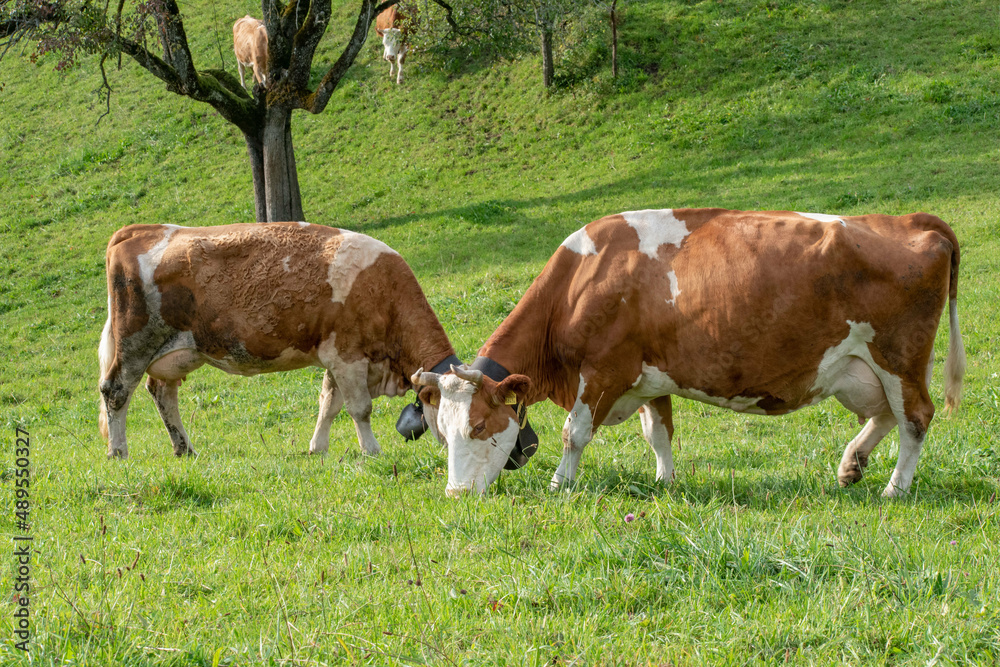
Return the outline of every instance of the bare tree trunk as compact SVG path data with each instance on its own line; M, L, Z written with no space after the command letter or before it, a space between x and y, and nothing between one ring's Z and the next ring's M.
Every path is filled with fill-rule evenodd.
M244 137L247 147L250 162L253 181L255 210L255 217L257 222L267 222L267 217L264 160L263 141L261 136L244 133Z
M553 30L553 19L551 15L551 9L543 2L534 5L535 25L539 31L541 42L543 78L543 85L547 88L552 87L554 76L554 67L552 50Z
M291 111L281 107L271 107L268 111L263 134L263 160L265 180L264 186L266 195L266 221L300 221L304 219L298 182L291 133Z
M618 74L618 59L617 48L618 44L617 27L617 17L616 10L617 0L613 0L611 5L610 14L610 18L612 34L612 74L613 78L617 78Z
M543 84L547 89L552 86L554 78L554 68L552 47L553 31L551 25L546 23L540 27L542 52Z
M291 122L291 116L290 112L286 122L285 141L286 158L290 183L291 207L292 213L288 220L299 221L305 221L305 218L302 205L294 149L292 141Z

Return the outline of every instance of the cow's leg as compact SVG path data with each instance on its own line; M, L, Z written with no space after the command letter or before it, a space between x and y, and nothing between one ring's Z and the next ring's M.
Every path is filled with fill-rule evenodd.
M908 385L903 385L903 408L901 417L896 417L899 428L899 453L896 466L882 495L889 497L898 497L906 494L910 488L919 456L925 439L926 433L934 413L934 406L929 396L925 383L922 378L921 381Z
M186 376L204 364L204 358L196 351L191 333L184 333L174 340L175 344L182 341L192 346L177 349L155 360L145 369L148 376L146 387L152 396L155 404L171 440L175 455L196 455L182 422L178 402L178 389Z
M578 399L566 420L562 431L563 449L563 455L550 483L550 488L554 490L572 483L575 479L578 466L583 450L593 437L594 428L592 414L590 406Z
M671 444L673 432L671 397L668 395L651 400L640 409L640 418L643 434L653 450L656 458L656 481L671 482L675 476Z
M397 76L396 81L398 85L402 83L403 79L403 64L405 60L406 50L405 44L401 49L396 58L397 70Z
M837 474L839 484L845 487L860 480L872 450L896 424L897 420L885 391L883 382L870 365L860 358L850 357L830 389L839 402L862 419L868 419L863 429L846 447Z
M164 380L148 376L146 384L147 389L153 397L155 405L168 432L176 456L191 455L196 454L182 423L178 402L178 389L182 382L181 379Z
M902 407L895 410L899 429L899 452L896 466L882 495L890 498L903 496L909 491L928 428L935 412L935 408L929 394L929 389L933 368L933 349L931 349L923 377L918 377L908 382L904 379L900 384L902 399Z
M244 75L245 67L243 63L239 61L239 58L237 58L238 70L242 87L246 88Z
M343 398L343 404L355 423L358 439L363 452L368 455L377 455L382 452L371 428L370 417L372 410L372 400L368 386L368 360L361 360L356 362L348 363L339 362L332 369L336 384Z
M108 438L108 457L128 458L128 451L126 433L126 420L128 408L133 394L143 375L144 369L132 367L124 367L115 363L100 384L100 391L102 398Z
M563 455L559 465L552 478L550 488L554 490L572 483L575 479L578 466L583 450L593 437L597 425L603 422L613 401L601 401L603 390L597 391L595 387L588 386L581 373L577 399L566 420L562 431ZM601 409L599 414L595 414L602 404L609 406Z
M330 427L333 420L343 407L344 398L330 370L326 370L324 375L323 384L319 398L319 412L314 433L310 442L309 453L322 455L328 451Z
M863 477L863 470L868 464L869 456L875 447L896 425L896 418L890 413L870 418L861 431L846 447L838 471L838 480L840 485L845 487L858 481Z
M137 363L132 360L119 356L115 337L112 331L112 303L109 297L109 315L104 327L98 350L100 373L99 391L101 395L101 403L99 413L99 429L108 442L107 456L126 458L128 454L126 434L126 417L131 398L145 371L145 363Z
M390 70L389 72L390 78L393 76L395 68L395 61L393 57L387 55L383 57L390 65Z

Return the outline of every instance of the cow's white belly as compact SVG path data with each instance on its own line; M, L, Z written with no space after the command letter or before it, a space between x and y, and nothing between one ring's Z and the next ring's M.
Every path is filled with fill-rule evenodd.
M870 324L847 321L851 332L842 342L826 351L817 371L817 376L811 390L816 394L813 404L833 394L847 408L862 417L867 418L902 409L901 379L876 365L868 346L876 335Z
M767 413L756 405L760 398L739 396L731 398L714 396L699 390L680 387L667 373L654 366L648 365L643 361L641 374L632 387L616 401L603 424L608 425L619 424L633 414L648 401L661 396L673 395L731 409L736 411L757 414Z
M826 351L816 371L816 378L806 399L799 405L790 406L790 410L815 404L833 395L847 408L861 417L868 418L902 410L900 379L876 365L867 346L875 335L869 324L847 321L851 332L842 342ZM741 412L755 414L769 414L757 405L762 397L722 397L710 395L700 390L680 387L667 373L643 362L641 374L630 389L615 402L603 424L612 425L621 423L651 399L667 395L674 395Z
M249 376L264 373L294 370L320 364L315 354L304 353L294 348L287 348L276 358L267 360L255 357L241 347L220 359L207 355L199 351L190 332L184 332L164 346L157 354L153 362L145 370L150 376L164 380L173 380L182 379L188 374L202 365L207 364L231 374Z
M205 361L210 365L231 374L249 376L265 373L288 371L319 365L317 357L313 354L307 354L293 348L286 348L277 358L265 360L240 351L232 352L220 359L204 356Z

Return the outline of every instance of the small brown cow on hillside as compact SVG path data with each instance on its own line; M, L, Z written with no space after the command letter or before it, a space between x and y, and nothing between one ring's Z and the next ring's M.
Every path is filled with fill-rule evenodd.
M246 67L251 67L253 71L253 77L256 82L266 87L266 77L268 65L268 40L266 28L263 22L248 15L235 22L233 28L234 50L237 61L241 84L245 87L244 73Z
M383 59L390 63L390 78L393 74L394 62L397 69L396 84L401 84L403 79L402 66L409 48L407 44L407 39L413 27L416 11L412 11L413 16L405 14L394 5L379 14L376 19L376 33L381 36L384 48Z
M178 388L187 375L205 363L232 374L249 375L317 366L325 369L318 419L309 449L315 455L327 452L331 422L344 405L354 421L363 452L373 456L381 451L370 424L373 397L403 395L411 386L409 378L417 368L461 363L411 271L400 255L383 243L362 234L304 223L287 222L191 228L168 225L132 225L115 232L107 248L108 317L99 346L102 435L109 439L108 456L127 457L126 416L132 393L144 376L177 455L195 453L183 426L178 405ZM436 408L425 406L428 422L436 424Z

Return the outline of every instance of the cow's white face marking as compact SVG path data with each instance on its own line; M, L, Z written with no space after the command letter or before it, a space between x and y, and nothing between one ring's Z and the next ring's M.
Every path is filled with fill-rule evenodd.
M836 222L841 224L842 226L846 227L846 223L840 216L827 214L796 212L797 215L821 222L828 223Z
M448 444L449 476L446 491L447 496L455 496L467 490L483 493L499 476L517 440L519 429L516 419L510 418L508 428L483 441L472 437L472 425L470 421L470 413L473 396L476 391L476 386L454 375L443 375L438 384L441 395L441 401L437 411L437 428Z
M678 285L677 277L675 271L671 270L667 275L669 280L671 294L671 298L665 301L670 305L675 306L677 297L681 292Z
M384 53L383 57L386 59L397 56L400 50L400 46L402 42L402 34L400 29L396 28L390 28L385 30L382 38L384 49Z
M348 231L341 230L341 242L329 264L327 281L333 290L331 300L335 303L345 303L348 296L358 275L364 270L370 266L383 254L395 252L384 243L363 235Z
M581 255L596 255L597 251L594 243L587 233L585 228L581 228L565 239L561 245L574 252Z
M648 210L626 212L620 213L626 222L635 229L639 237L639 251L656 260L659 247L665 244L671 244L680 247L685 237L691 233L684 222L676 218L673 214L672 209Z

